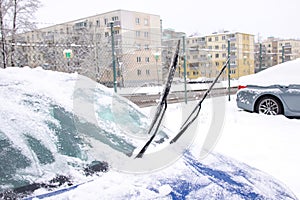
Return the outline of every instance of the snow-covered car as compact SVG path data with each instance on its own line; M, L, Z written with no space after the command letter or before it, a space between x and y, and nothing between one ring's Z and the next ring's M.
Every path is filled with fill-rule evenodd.
M253 75L246 76L240 78L239 88L236 99L238 107L247 111L261 113L271 115L275 115L282 114L286 116L293 117L300 117L300 80L299 76L300 72L300 59L297 60L286 62L272 67Z
M142 158L134 158L136 151L140 149L149 136L146 134L150 124L149 118L141 112L138 107L126 99L119 96L110 89L105 87L77 74L68 74L44 70L40 68L32 69L26 68L14 68L0 69L0 198L9 199L21 198L28 199L144 199L276 199L298 199L288 188L272 177L247 165L220 155L212 153L206 158L201 161L197 159L197 152L192 149L183 150L179 156L167 164L161 165L171 154L158 158L152 152L159 152L168 146L170 137L176 135L163 126L154 141L149 147L149 152ZM154 168L149 168L147 161L151 152L158 165Z

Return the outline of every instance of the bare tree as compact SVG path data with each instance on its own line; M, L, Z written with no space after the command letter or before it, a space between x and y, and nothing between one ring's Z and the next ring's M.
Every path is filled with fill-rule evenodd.
M11 43L12 43L11 50L11 67L15 66L15 62L14 55L15 53L16 35L19 32L21 32L34 29L35 28L35 24L29 21L34 19L33 14L36 12L40 5L40 1L38 0L12 0L12 15L13 22L12 20Z
M5 23L8 12L8 11L10 7L11 6L9 1L4 0L0 0L0 25L1 43L1 52L2 58L3 68L6 68L7 62L7 49L5 43L7 32L8 31L6 26Z
M34 19L34 14L41 5L39 0L0 0L0 19L1 49L3 66L4 68L7 66L8 52L10 50L10 58L11 62L10 61L11 66L15 66L15 59L14 59L16 40L16 34L26 31L31 30L35 28L35 24L30 21ZM8 47L6 43L8 35L10 38L10 49Z

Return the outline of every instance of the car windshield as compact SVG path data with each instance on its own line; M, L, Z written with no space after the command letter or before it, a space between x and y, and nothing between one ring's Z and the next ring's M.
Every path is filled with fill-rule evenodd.
M111 151L124 156L130 156L139 144L133 138L146 133L149 125L149 119L137 109L136 105L117 95L107 88L88 80L92 84L91 87L82 86L80 80L82 76L75 74L66 74L36 69L17 69L1 69L0 78L0 157L0 192L10 188L17 188L38 181L49 180L58 174L69 174L76 169L80 168L95 160L105 161ZM164 129L158 138L167 137ZM47 82L51 82L51 88Z

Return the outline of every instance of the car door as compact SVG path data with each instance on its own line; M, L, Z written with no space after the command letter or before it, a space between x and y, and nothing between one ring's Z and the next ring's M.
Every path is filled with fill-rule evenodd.
M285 102L288 108L293 112L300 112L300 85L289 85L289 86L284 88L284 93L282 95L283 99Z

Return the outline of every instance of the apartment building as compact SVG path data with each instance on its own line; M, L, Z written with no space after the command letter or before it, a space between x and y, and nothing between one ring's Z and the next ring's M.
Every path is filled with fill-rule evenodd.
M209 35L203 36L196 36L188 37L186 42L187 44L187 49L186 51L188 67L193 70L190 76L197 77L205 77L209 78L216 77L223 65L226 61L228 57L228 48L230 51L230 72L231 78L238 78L242 76L254 73L254 35L245 33L223 31L218 33L217 32ZM228 70L221 77L221 79L227 79L228 75Z
M161 23L160 16L146 13L123 10L117 10L109 12L39 29L19 35L16 42L17 50L14 55L17 58L19 66L28 66L35 67L40 66L54 70L71 72L76 71L100 82L107 85L112 85L113 75L113 68L116 68L118 85L121 86L137 86L149 82L162 82L161 45Z
M179 60L182 60L183 54L183 37L185 37L185 33L183 32L178 32L173 29L169 28L168 29L164 29L162 35L162 47L163 45L162 54L162 62L164 67L163 68L163 76L165 80L168 75L170 65L178 42L180 39L180 49L179 56L181 59ZM176 77L180 77L180 65L182 65L183 64L179 62L179 68L178 66L175 75Z
M300 40L292 39L281 39L273 37L268 37L267 39L259 43L255 43L255 65L256 71L259 71L264 69L281 63L299 58L300 58Z

